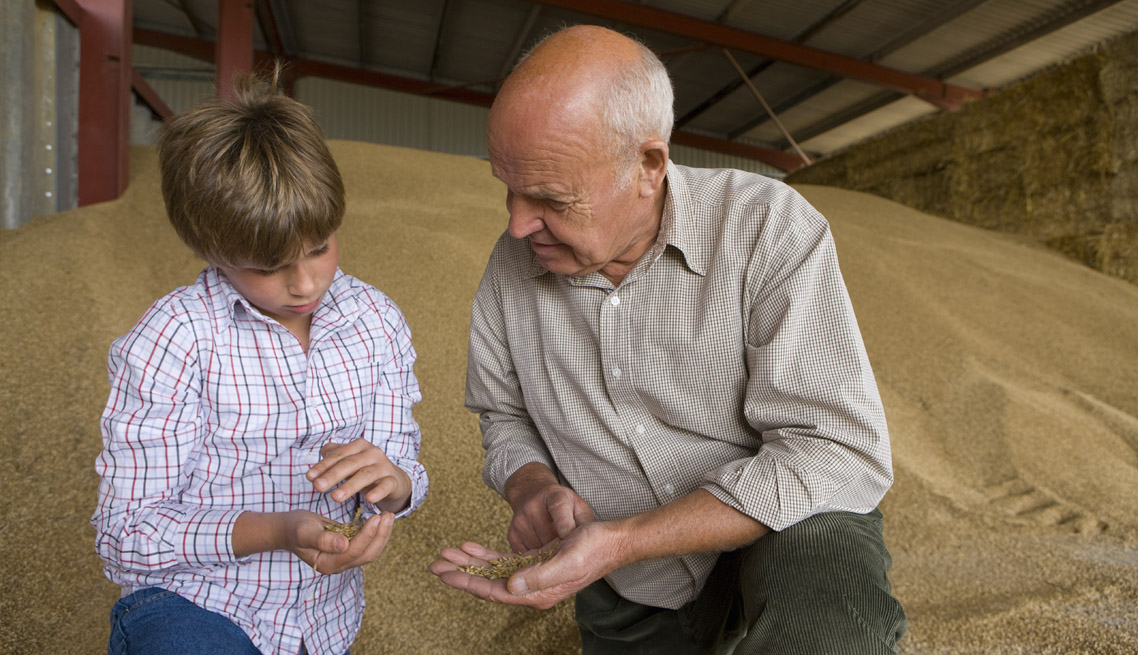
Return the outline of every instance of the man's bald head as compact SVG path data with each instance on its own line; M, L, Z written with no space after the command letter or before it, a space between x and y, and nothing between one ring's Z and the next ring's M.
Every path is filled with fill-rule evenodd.
M668 143L674 119L672 87L665 68L656 55L639 42L611 30L595 26L576 26L561 30L545 38L526 54L503 85L491 111L491 123L514 124L521 118L586 131L610 148L615 160L629 162L638 156L640 144L653 139Z

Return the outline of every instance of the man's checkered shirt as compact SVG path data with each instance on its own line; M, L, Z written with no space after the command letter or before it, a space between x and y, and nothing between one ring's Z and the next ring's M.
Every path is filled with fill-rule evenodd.
M479 414L485 450L484 479L501 494L510 475L530 461L546 464L591 505L599 521L643 513L700 488L772 529L780 530L819 512L842 510L864 513L874 508L893 481L886 422L876 385L840 271L828 222L796 192L780 182L740 171L692 169L669 164L667 198L658 241L616 288L598 272L577 278L549 273L539 265L527 241L503 235L495 246L473 304L466 405ZM715 553L636 563L611 573L606 579L624 598L674 609L695 598L716 560Z

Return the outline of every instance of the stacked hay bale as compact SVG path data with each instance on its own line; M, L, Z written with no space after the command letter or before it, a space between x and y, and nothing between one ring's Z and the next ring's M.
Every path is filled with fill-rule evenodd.
M1138 284L1138 32L1133 32L1062 65L1051 68L951 114L939 114L909 124L790 175L788 182L824 184L870 192L941 216L992 229L1030 236L1106 273Z

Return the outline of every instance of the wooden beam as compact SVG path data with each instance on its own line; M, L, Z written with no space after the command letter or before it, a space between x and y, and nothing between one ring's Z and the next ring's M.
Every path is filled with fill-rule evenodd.
M946 110L957 110L964 102L982 96L979 92L931 78L881 66L853 58L692 17L618 0L531 0L539 4L556 7L651 29L724 47L839 75L919 97Z

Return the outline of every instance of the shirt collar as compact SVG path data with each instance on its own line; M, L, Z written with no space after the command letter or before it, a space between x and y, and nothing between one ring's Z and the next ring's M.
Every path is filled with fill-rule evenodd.
M669 160L666 181L668 186L661 226L661 231L665 230L663 243L676 249L681 255L686 266L693 272L701 276L706 275L712 247L710 230L702 229L698 225L701 215L696 207L684 168L679 167Z
M217 319L214 323L219 332L234 324L240 315L246 315L262 321L271 320L255 307L237 290L223 273L217 267L211 267L202 272L202 278L207 289L214 314ZM344 321L354 320L361 312L360 304L355 300L355 291L352 279L337 268L332 284L313 314L313 326L332 327Z

